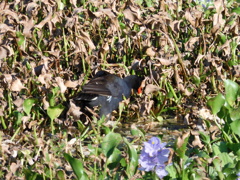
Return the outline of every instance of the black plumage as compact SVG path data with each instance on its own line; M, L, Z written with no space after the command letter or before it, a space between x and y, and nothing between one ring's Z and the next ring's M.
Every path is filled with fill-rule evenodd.
M114 110L118 108L119 104L123 99L123 97L129 98L131 94L131 90L133 89L137 91L141 84L142 79L139 77L135 75L131 75L124 78L123 79L113 74L111 74L105 71L99 71L87 84L83 86L82 90L75 99L77 101L82 101L85 105L89 107L100 106L100 110L99 114L100 116L104 115L106 116L112 112Z

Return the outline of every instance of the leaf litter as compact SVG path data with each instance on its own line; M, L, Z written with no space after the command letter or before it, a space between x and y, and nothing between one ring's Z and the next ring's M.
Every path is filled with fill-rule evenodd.
M239 44L240 40L239 31L239 14L229 11L224 1L216 0L207 12L199 6L188 6L172 1L162 1L149 8L144 4L137 4L134 0L124 1L89 1L82 4L76 1L71 1L67 4L47 0L37 1L1 1L0 6L0 84L0 88L1 141L1 168L6 179L16 179L21 173L25 166L35 164L35 171L42 175L45 164L53 169L56 165L63 168L65 177L72 176L67 174L69 167L58 153L62 151L82 152L78 145L82 143L79 139L73 139L84 132L79 130L82 126L79 120L82 116L86 116L89 124L95 122L83 112L80 108L70 100L77 94L92 75L99 70L103 69L123 77L133 72L146 78L142 86L144 92L141 97L135 96L135 103L125 102L126 107L121 116L127 117L127 123L137 121L146 125L146 132L158 125L159 116L165 119L172 118L180 124L186 125L190 128L204 130L204 120L213 118L211 114L206 115L206 100L223 89L222 79L235 78L239 84ZM52 136L49 124L50 120L47 114L47 109L58 104L64 104L65 109L59 117L54 120L54 125L66 132L60 131ZM22 107L23 101L30 98L36 98L38 102L33 105L30 116L26 116ZM196 134L192 145L202 147L198 134ZM179 131L177 135L180 143L190 134L188 130L181 140ZM210 132L214 138L217 134L216 128ZM115 112L112 117L114 120L118 119L119 114ZM58 149L54 148L51 144L59 144ZM69 140L66 145L65 139Z

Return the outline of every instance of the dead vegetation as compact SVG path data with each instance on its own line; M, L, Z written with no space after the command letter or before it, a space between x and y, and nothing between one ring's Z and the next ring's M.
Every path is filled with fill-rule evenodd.
M78 121L82 111L69 100L77 94L92 75L101 69L123 76L135 73L145 78L143 85L144 93L141 97L135 97L135 103L126 102L123 116L129 117L128 121L139 119L152 119L157 120L159 116L168 115L174 116L180 121L195 128L199 118L199 111L206 108L206 100L218 92L223 92L223 79L232 79L239 83L239 48L240 36L239 27L240 21L239 14L233 10L240 4L218 0L214 2L212 6L206 9L192 1L151 1L151 7L144 0L141 5L132 0L77 1L73 0L65 1L38 0L10 1L5 0L0 3L0 92L1 139L0 178L15 179L27 174L27 167L40 174L49 174L53 171L54 176L58 177L57 172L63 172L67 180L71 178L68 172L72 170L66 163L60 153L72 151L76 156L82 156L80 147L86 128ZM61 116L56 116L53 121L55 133L50 135L51 130L50 126L51 122L48 111L50 107L57 110ZM120 114L114 113L113 119L117 120ZM27 103L27 99L34 100ZM43 172L46 166L48 171Z

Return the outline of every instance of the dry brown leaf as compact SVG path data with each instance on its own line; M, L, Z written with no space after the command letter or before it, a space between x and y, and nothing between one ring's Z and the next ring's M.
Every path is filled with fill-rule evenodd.
M77 5L77 0L70 0L71 5L73 5L76 9Z
M81 34L80 39L81 39L86 43L87 43L91 51L92 50L96 48L89 35L89 34L81 30L80 31L80 36Z
M17 99L13 101L14 105L16 106L18 111L21 111L23 107L22 107L24 100L23 98L19 97Z
M79 120L79 118L82 113L80 110L80 107L76 106L72 101L71 99L70 102L70 107L67 113L68 116L72 116L74 119L75 120Z
M43 97L43 109L46 110L47 110L49 106L50 106L48 100L47 102L46 97Z
M143 24L141 22L141 13L139 9L132 7L130 8L128 8L123 11L124 17L132 23L130 24L134 23L139 25Z
M36 17L38 13L39 5L34 2L29 2L26 7L26 11L28 16L32 17Z
M189 137L190 133L190 131L187 132L182 135L182 137L178 137L177 140L177 147L180 148L183 144L185 139Z
M4 98L3 91L4 93L4 89L2 88L0 88L0 99L3 99Z
M170 25L171 28L174 33L177 34L180 32L180 23L184 20L175 20L171 22Z
M73 81L70 80L66 81L64 85L69 88L76 88L78 85L78 81Z
M200 139L198 135L195 135L194 138L194 142L193 140L192 144L195 148L197 145L200 149L201 148L205 146L202 144Z
M220 29L222 27L225 25L225 20L223 19L223 15L221 14L217 14L217 13L213 15L213 28L211 29L211 33L216 34L217 34L217 33Z
M70 146L74 145L76 143L77 139L75 138L73 138L69 141L68 141L67 145Z
M185 115L184 118L183 124L186 125L190 125L190 119L189 121L190 114L189 113Z
M185 43L185 47L186 51L193 51L194 49L197 45L195 45L198 41L199 43L199 37L192 37Z
M146 53L148 56L153 57L154 57L156 53L155 52L152 47L148 47L150 48L147 48Z
M24 116L20 119L22 120L23 128L24 129L26 129L28 126L28 122L30 121L31 117L29 116Z
M6 48L2 47L0 47L0 60L2 60L8 57L8 50Z
M35 29L36 28L42 29L45 24L49 22L50 22L50 21L52 17L52 11L50 7L50 13L49 11L47 17L44 18L44 20L42 20L39 24L35 25Z
M234 76L239 78L240 76L240 65L234 65L233 68L232 72Z
M174 56L169 59L159 58L157 57L153 58L159 61L160 62L153 65L155 66L161 66L161 65L165 66L169 66L175 64L177 61L177 56Z
M0 13L0 14L4 16L5 14L5 16L9 16L13 18L18 24L19 22L19 17L17 13L8 9L4 9L6 10L2 10Z
M145 108L147 112L147 114L150 114L151 109L154 104L154 101L152 100L148 101L150 100L146 101L148 103L145 103ZM146 97L147 97L147 96L146 95Z
M23 89L27 89L27 88L23 86L22 81L21 83L20 79L17 78L17 79L12 82L10 88L11 91L18 91L18 92L22 90Z
M46 87L46 88L50 87L50 83L52 79L52 74L40 74L38 78L38 81L47 86Z
M145 91L144 91L147 96L149 94L157 91L160 91L160 88L157 86L152 84L148 84L145 88Z
M0 47L0 60L3 59L4 59L13 55L14 53L13 49L11 48L13 47L3 45L3 46ZM1 30L1 26L0 28Z
M214 4L217 14L220 14L223 10L224 12L224 4L222 3L225 3L221 0L217 0L213 2L215 3Z
M196 65L198 65L201 59L203 59L205 56L206 55L198 54L197 58L194 63Z
M60 88L60 92L62 93L66 93L64 92L68 89L67 88L64 84L64 82L62 78L60 77L56 77L55 79L57 83Z
M196 28L201 24L203 13L200 11L194 8L188 8L185 13L185 17L190 23L194 28Z
M31 129L33 128L31 127L36 127L37 124L38 126L38 121L30 121L29 125L28 123L28 128Z
M23 24L24 30L23 28L23 33L25 36L26 37L31 38L32 36L32 31L34 26L34 22L33 18L32 18L28 20L27 16L23 16L26 18L26 21L22 21L19 23Z
M112 19L116 18L116 15L114 13L112 9L108 8L104 9L99 9L99 11L106 15L110 18Z
M175 72L175 76L177 87L179 90L183 92L186 96L189 96L193 93L189 91L188 90L188 89L184 87L184 85L183 81L180 77L178 73L179 72Z
M11 162L10 169L11 173L15 174L15 173L20 166L20 165L13 162L12 164Z

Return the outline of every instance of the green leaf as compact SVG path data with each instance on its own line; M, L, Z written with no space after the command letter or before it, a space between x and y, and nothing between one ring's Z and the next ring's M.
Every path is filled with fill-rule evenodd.
M223 95L222 94L218 94L217 96L208 100L207 105L210 106L211 110L212 108L212 113L215 115L220 111L225 102L225 99Z
M236 14L240 14L240 7L236 7L238 8L234 8L233 7L232 12L238 13Z
M64 106L60 104L59 105L52 107L48 107L47 112L48 116L52 119L50 120L53 120L58 117L59 117L63 110L64 110Z
M143 4L143 0L135 0L135 3L139 5L142 5Z
M83 163L79 160L70 156L69 154L65 153L64 152L64 157L70 164L74 172L78 179L79 180L89 179L88 178L88 177L86 173L84 172Z
M224 152L227 152L227 148L228 150L226 142L218 142L212 145L212 149L214 154L214 156L216 156Z
M226 164L230 163L233 163L233 158L230 156L231 155L225 152L218 155L218 156L221 160L221 164L223 168Z
M223 33L220 33L220 40L223 45L227 40L226 34L225 36Z
M131 130L130 131L132 136L143 137L144 137L144 133L138 128L135 126L131 126Z
M201 139L206 145L210 145L211 141L210 136L205 134L205 133L200 131L200 133L199 131Z
M24 115L25 114L18 112L20 111L14 111L13 114L16 118L16 121L14 121L14 124L17 128L22 122L22 118Z
M240 107L236 108L238 109L233 109L230 114L231 120L234 121L240 119Z
M64 3L61 2L61 0L57 0L58 8L58 10L63 10L64 8Z
M25 179L30 180L41 180L45 179L43 176L35 172L30 170L31 169L25 169L23 170L25 177Z
M237 83L230 80L224 80L225 88L226 97L226 101L231 105L229 106L233 106L233 104L234 104L236 100L238 95L239 85Z
M113 153L114 149L122 140L122 138L120 134L111 132L105 136L102 143L101 144L102 150L104 154L108 159L112 153Z
M33 106L37 101L37 99L33 98L28 98L30 99L25 99L23 105L23 109L25 113L29 116L30 114L30 112Z
M233 121L230 125L233 132L234 133L238 135L240 138L240 119Z
M107 164L109 168L109 169L113 169L117 168L121 160L121 151L119 149L115 148L114 148L113 152L112 152L107 160Z
M26 41L25 40L25 36L20 32L16 32L16 35L18 38L17 42L19 46L22 46Z
M127 170L126 171L129 178L134 176L136 172L138 165L138 155L136 149L132 146L133 145L129 143L126 138L124 138L124 142L125 142L128 148L129 162L127 166Z
M174 167L175 166L171 165L166 166L166 170L168 171L169 175L172 179L176 179L177 177L177 170L175 167L177 166L178 166L177 162L175 165L176 166ZM180 169L180 167L177 168Z
M222 168L221 160L217 157L213 160L213 163L217 171L220 172Z
M239 156L240 159L240 143L227 143L228 148L232 150L232 153L233 151L235 155ZM239 162L239 167L240 165L240 160Z
M57 179L60 180L65 180L65 178L66 180L65 175L63 170L59 170L58 172L57 170Z

